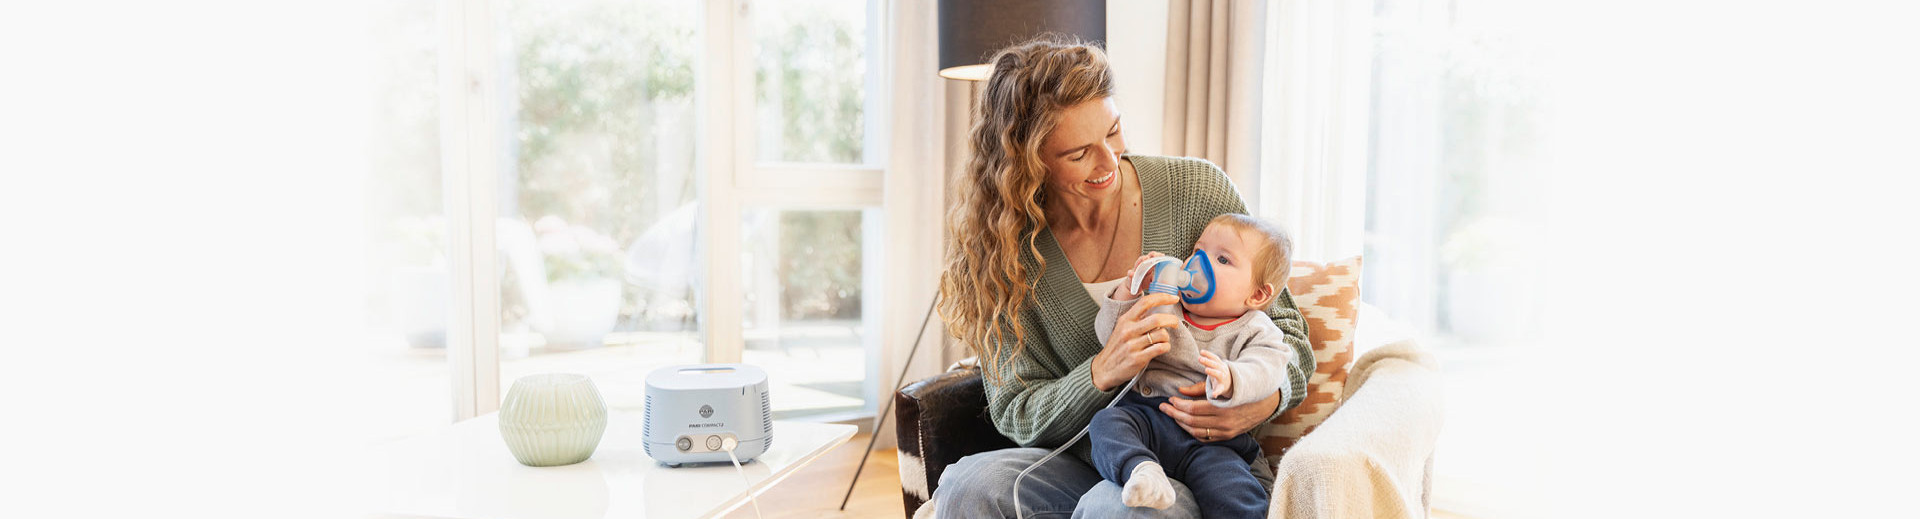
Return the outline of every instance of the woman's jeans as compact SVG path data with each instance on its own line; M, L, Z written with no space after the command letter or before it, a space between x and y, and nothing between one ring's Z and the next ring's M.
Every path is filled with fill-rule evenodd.
M1020 504L1028 518L1177 518L1198 519L1200 515L1197 504L1188 488L1178 481L1171 482L1177 496L1174 505L1164 510L1128 507L1121 503L1121 487L1102 478L1094 468L1066 451L1028 474L1020 483ZM942 474L932 503L936 508L934 518L967 518L1016 517L1012 492L1015 476L1048 453L1050 449L1032 448L1013 448L986 452L963 457Z

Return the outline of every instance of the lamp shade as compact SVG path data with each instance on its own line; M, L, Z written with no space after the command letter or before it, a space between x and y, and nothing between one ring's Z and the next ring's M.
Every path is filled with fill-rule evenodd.
M992 68L987 62L993 53L1005 47L1048 33L1074 37L1104 47L1106 22L1106 0L938 0L939 59L940 75L950 79L985 80Z

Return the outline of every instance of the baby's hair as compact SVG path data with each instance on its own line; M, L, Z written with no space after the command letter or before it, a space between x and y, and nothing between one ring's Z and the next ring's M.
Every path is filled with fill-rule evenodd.
M1275 292L1286 288L1292 260L1292 244L1289 234L1278 225L1243 214L1229 213L1214 217L1208 225L1222 224L1238 231L1250 231L1262 238L1254 247L1252 265L1255 283L1270 283L1275 287Z

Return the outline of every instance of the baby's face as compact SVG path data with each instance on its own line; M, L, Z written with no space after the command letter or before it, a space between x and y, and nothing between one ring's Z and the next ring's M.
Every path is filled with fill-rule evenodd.
M1240 231L1226 225L1212 224L1207 227L1195 244L1195 249L1206 251L1213 270L1215 291L1211 299L1201 305L1182 303L1188 312L1205 317L1218 318L1231 318L1243 315L1254 308L1254 298L1259 295L1253 267L1259 236L1251 231Z

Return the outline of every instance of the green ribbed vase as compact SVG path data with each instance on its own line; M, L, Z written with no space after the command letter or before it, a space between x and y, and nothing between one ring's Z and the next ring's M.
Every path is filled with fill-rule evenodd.
M537 374L520 378L513 383L499 411L499 427L504 440L517 461L525 465L539 467L567 465L581 462L591 457L607 426L607 408L597 388L587 376L576 374Z

